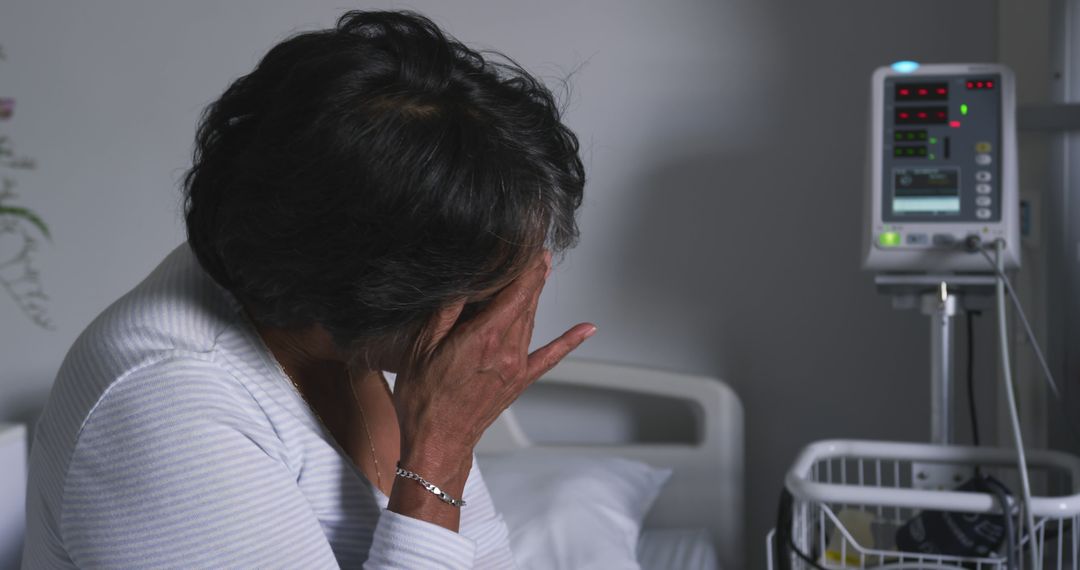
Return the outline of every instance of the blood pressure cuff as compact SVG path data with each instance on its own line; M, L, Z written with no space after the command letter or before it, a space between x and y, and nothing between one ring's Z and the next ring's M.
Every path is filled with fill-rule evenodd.
M985 557L990 553L998 550L1006 536L1006 521L1002 514L983 514L926 510L907 522L896 531L896 546L903 551L944 555ZM1005 499L1005 486L991 476L977 476L958 487L956 491L984 493Z

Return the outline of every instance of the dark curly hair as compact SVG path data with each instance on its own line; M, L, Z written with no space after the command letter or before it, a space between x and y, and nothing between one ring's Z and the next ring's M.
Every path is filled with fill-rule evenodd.
M249 75L239 78L206 110L197 133L193 166L184 179L186 224L190 246L208 275L247 306L258 323L285 328L321 324L341 347L419 329L440 306L497 286L545 246L557 252L572 246L578 237L574 213L581 203L585 176L576 136L561 122L560 110L550 90L507 57L472 50L441 31L434 23L417 13L351 11L342 16L334 28L295 35L272 48Z

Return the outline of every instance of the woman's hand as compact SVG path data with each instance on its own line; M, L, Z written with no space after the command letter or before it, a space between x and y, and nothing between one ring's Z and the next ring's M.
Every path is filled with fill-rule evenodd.
M595 332L596 326L581 322L547 345L529 354L537 304L551 266L551 254L545 251L513 282L501 291L483 311L463 324L457 322L465 303L464 299L447 307L436 314L428 328L427 337L401 372L396 383L395 402L402 434L403 451L422 444L430 454L469 455L483 433L524 390ZM403 452L403 465L407 457Z
M483 311L465 322L457 322L465 304L463 300L446 307L437 313L427 328L428 333L399 374L395 384L394 399L402 437L401 465L422 475L459 499L470 465L473 449L484 432L523 391L595 332L595 324L579 323L553 341L529 354L537 304L551 266L551 254L545 251L513 282L501 291ZM404 482L427 493L412 481L395 481L395 494Z

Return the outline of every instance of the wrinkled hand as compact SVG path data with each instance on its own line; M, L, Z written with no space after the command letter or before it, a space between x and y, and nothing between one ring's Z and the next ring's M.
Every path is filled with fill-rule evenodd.
M576 325L553 341L530 354L528 350L532 337L537 304L551 267L551 253L538 256L527 270L501 291L481 313L463 322L458 322L466 302L462 300L441 309L427 326L427 333L399 374L393 394L402 436L402 464L406 465L418 455L422 455L426 464L453 463L455 458L471 460L472 451L483 433L524 390L563 359L596 331L595 325L584 323Z

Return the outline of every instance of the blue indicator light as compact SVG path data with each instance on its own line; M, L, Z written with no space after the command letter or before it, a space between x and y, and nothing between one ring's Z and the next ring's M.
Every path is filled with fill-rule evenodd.
M905 60L903 61L899 61L892 64L891 67L893 70L899 73L911 73L915 71L919 68L919 63L913 61Z

